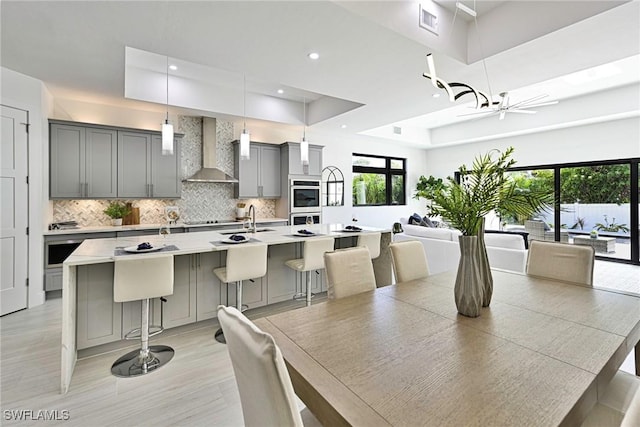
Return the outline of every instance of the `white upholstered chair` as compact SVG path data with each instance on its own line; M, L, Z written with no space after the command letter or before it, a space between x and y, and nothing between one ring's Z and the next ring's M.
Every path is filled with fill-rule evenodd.
M365 247L355 247L332 251L324 254L325 265L327 276L327 293L329 299L343 298L355 294L376 289L376 281L368 249Z
M427 277L429 273L428 263L422 242L411 240L406 241L394 242L389 245L391 253L394 275L396 283L404 282Z
M367 247L370 253L370 257L372 260L378 258L380 254L380 249L381 233L377 232L371 233L362 233L358 235L357 246L362 246Z
M530 243L527 261L526 273L528 275L591 286L593 282L593 272L595 256L595 252L593 248L589 246L579 246L565 243L549 242L534 240Z
M618 371L604 392L603 396L598 398L598 401L583 423L581 427L636 427L640 426L640 377L622 371Z
M268 246L265 244L252 244L240 244L228 247L226 255L226 263L225 267L217 268L213 270L217 277L224 283L236 282L236 306L239 311L242 311L242 303L243 281L264 276L267 272L267 252ZM225 342L224 336L220 328L215 334L216 340L223 343ZM228 304L228 288L227 290L227 306Z
M285 265L294 270L306 273L306 290L305 294L306 298L306 304L310 306L312 297L311 286L311 272L316 270L325 269L324 256L324 252L333 251L334 247L334 237L315 237L305 240L303 248L303 258L295 259L286 261ZM297 294L294 298L301 296L304 294Z
M152 255L139 255L133 258L116 258L114 262L114 302L121 302L136 301L141 300L142 304L141 315L141 327L133 330L125 335L126 339L138 339L138 332L141 343L140 348L124 355L114 362L111 368L111 372L114 376L123 377L131 377L143 375L152 372L170 361L174 355L174 350L170 347L163 345L157 345L149 346L149 338L163 331L162 326L149 326L149 305L150 299L173 294L174 278L174 262L173 255L159 254ZM150 333L150 328L156 328L155 333Z
M260 329L235 308L220 305L217 311L219 321L225 335L240 397L245 425L249 427L256 426L307 426L320 424L307 409L298 412L296 399L290 377L280 350L271 336Z

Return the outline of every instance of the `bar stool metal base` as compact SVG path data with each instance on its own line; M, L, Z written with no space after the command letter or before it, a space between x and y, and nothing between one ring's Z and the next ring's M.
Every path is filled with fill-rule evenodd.
M154 345L149 347L149 354L145 357L141 355L141 350L137 349L126 354L121 357L112 365L111 370L112 375L123 378L141 376L152 372L163 366L171 360L175 353L171 347L163 345Z

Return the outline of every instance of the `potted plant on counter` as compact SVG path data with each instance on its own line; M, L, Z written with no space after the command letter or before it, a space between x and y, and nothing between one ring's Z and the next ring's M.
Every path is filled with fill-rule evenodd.
M123 218L132 211L123 203L118 201L112 201L103 212L112 219L112 226L121 226Z

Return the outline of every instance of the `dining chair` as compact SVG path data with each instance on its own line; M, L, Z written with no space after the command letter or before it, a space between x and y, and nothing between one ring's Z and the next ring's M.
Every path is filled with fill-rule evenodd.
M580 246L572 244L534 240L530 242L526 270L527 275L558 280L568 282L591 286L593 282L593 273L595 257L595 252L593 248L589 246Z
M324 254L325 267L327 275L327 295L329 299L336 299L376 289L376 281L372 263L371 262L369 250L365 247L354 247L352 248L340 249L330 252Z
M394 276L396 283L408 281L423 278L429 276L429 271L428 264L423 244L421 242L413 240L394 242L389 245L393 266Z
M123 355L114 362L111 368L112 375L119 377L133 377L147 374L154 371L168 363L173 357L175 352L171 347L164 345L149 345L149 338L162 332L164 327L150 325L150 299L157 298L173 294L174 284L174 258L172 254L156 254L152 255L137 255L141 258L127 258L116 257L114 264L113 302L141 301L141 326L127 333L124 339L140 339L140 347Z
M640 426L640 377L619 370L615 375L601 396L598 397L598 401L589 413L583 423L581 427L636 427Z
M239 393L245 425L249 427L256 426L321 426L319 422L307 408L299 413L293 386L281 352L271 335L262 331L236 308L220 305L217 310L218 320L225 335Z

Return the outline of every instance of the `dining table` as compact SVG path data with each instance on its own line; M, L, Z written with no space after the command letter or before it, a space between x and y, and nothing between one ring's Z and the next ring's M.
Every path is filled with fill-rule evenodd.
M490 306L483 308L479 317L469 318L457 313L454 298L455 271L383 287L363 293L261 318L255 321L257 326L273 336L283 355L296 393L323 425L380 426L531 426L580 425L632 349L640 346L640 296L493 269L493 295Z

